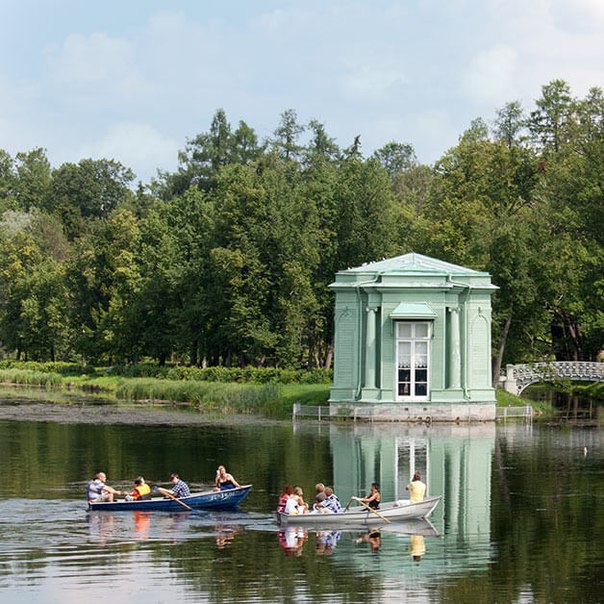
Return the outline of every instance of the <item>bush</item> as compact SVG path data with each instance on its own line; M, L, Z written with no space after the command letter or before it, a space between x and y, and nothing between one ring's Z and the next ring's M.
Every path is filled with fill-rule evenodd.
M327 384L332 382L332 371L320 369L302 370L284 369L265 367L256 367L248 366L243 368L218 366L204 368L194 367L178 366L169 369L166 374L167 379L177 380L240 383L265 384L273 383L286 384Z
M97 375L97 371L94 367L86 366L80 364L64 362L44 362L5 360L0 361L0 369L15 369L43 373L55 373L64 376L77 376L85 374L94 376Z

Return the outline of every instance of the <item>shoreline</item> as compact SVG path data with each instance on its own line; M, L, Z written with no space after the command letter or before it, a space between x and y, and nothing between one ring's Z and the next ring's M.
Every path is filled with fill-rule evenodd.
M228 425L251 424L280 424L287 420L270 419L260 415L235 413L227 415L217 413L207 414L201 413L187 403L157 402L136 403L84 395L70 396L63 392L60 397L43 391L30 392L9 388L0 388L0 421L22 421L76 424L126 424L184 426L194 426L223 424Z

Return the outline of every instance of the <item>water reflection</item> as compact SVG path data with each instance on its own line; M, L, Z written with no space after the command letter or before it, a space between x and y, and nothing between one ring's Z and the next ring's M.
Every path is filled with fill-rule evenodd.
M283 550L286 556L302 556L303 545L308 538L308 532L300 528L292 527L288 527L285 529L279 531L279 544Z
M316 544L315 551L317 555L323 555L327 556L333 554L333 551L337 545L342 535L342 531L320 531L316 533Z
M426 547L424 537L421 535L411 535L408 550L414 562L420 562L422 557L426 552Z
M356 543L368 543L372 552L377 553L381 546L381 534L380 529L374 529L360 536L356 539Z
M528 387L523 391L522 396L530 401L537 401L549 404L555 413L556 420L567 425L601 427L602 401L595 398L583 392L570 392L561 390L550 384L536 384Z
M0 597L1 601L66 602L64 594L77 594L78 600L107 599L107 582L111 582L111 601L118 603L153 594L158 600L169 585L169 598L184 602L362 601L366 602L399 601L402 593L408 601L564 601L570 592L583 602L598 601L604 529L601 521L604 449L601 430L564 430L522 425L493 426L307 425L294 430L286 423L202 426L78 424L0 420L0 457L4 474L0 486ZM318 481L333 485L342 500L366 491L373 480L381 483L384 500L406 497L404 487L415 469L422 472L430 493L444 496L429 523L392 523L375 530L334 531L327 527L280 530L271 514L283 483L293 480L310 494ZM86 512L85 481L99 467L105 467L117 484L139 473L160 480L177 470L193 484L204 485L221 462L255 485L241 512L215 514L116 512ZM145 593L134 590L143 584Z
M475 426L453 425L424 427L392 425L356 425L351 430L336 426L330 426L329 437L334 463L334 481L337 489L345 495L362 490L374 480L382 484L382 497L384 501L404 498L404 488L415 471L420 471L425 478L428 494L441 494L443 498L432 518L444 534L444 539L464 548L472 560L482 557L485 568L489 563L491 503L491 470L495 445L496 427L493 423Z

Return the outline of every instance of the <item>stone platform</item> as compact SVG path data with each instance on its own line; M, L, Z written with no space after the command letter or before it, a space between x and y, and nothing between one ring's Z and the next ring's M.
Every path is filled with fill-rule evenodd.
M496 406L494 402L482 403L462 403L444 404L432 403L426 404L419 403L415 404L357 403L331 402L329 408L329 415L333 418L347 418L357 421L380 422L408 422L412 423L423 422L427 423L446 422L458 423L463 422L491 422L496 420Z

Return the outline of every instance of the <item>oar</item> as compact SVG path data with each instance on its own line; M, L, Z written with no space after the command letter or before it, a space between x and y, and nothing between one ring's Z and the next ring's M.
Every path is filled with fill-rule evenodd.
M194 511L192 508L179 499L177 498L168 490L161 488L158 487L158 491L172 499L190 511Z
M352 502L355 498L356 497L352 497L344 509L345 512L348 511Z
M381 514L376 510L368 505L363 501L361 499L357 498L356 500L369 510L382 519L386 522L388 523L392 522L390 520Z

